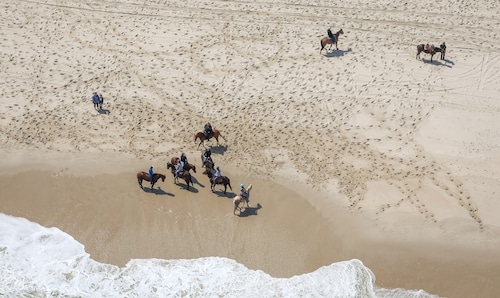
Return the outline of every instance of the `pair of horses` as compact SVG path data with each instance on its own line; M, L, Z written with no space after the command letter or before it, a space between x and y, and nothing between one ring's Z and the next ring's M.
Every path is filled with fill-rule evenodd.
M330 37L323 37L320 42L321 42L321 45L320 54L324 48L327 52L332 49L333 44L335 44L336 48L337 51L338 49L338 44L339 36L342 34L344 34L343 29L340 29L339 31L332 35L334 36ZM328 44L330 44L330 46L328 50L325 46Z
M196 173L196 166L192 164L188 163L186 164L184 164L184 170L188 171L193 170L194 173ZM172 157L170 163L175 166L179 163L180 159L179 157Z
M416 58L420 59L420 53L423 52L431 55L431 60L430 58L431 63L433 61L432 59L435 54L439 52L440 54L441 52L441 60L444 60L445 58L446 51L446 47L444 43L439 47L435 47L432 45L428 47L427 47L423 44L421 44L417 45L417 51Z
M239 195L238 195L233 198L233 208L234 206L233 214L236 215L236 210L239 209L239 214L241 214L242 210L242 209L240 206L240 204L242 204L246 202L246 206L249 207L248 202L245 198ZM246 190L248 198L249 198L251 189L252 189L252 184L250 184Z
M211 137L215 138L218 146L219 142L218 138L220 137L225 140L226 140L224 136L222 136L219 130L215 129L213 129L213 135L211 136L206 137L204 132L197 132L194 137L195 137L194 139L195 143L198 138L200 141L199 145L198 143L198 149L200 145L204 143L205 140L209 141Z
M192 177L189 171L189 170L184 169L180 171L178 175L178 178L183 178L186 183L186 189L189 190L190 184L193 185L195 184L192 181ZM176 167L175 165L169 162L167 162L167 169L171 169L171 173L173 174L174 179L174 183L178 183L178 180L176 176L175 178Z
M147 172L142 171L137 173L137 177L139 185L142 188L140 189L144 189L142 184L143 180L145 180L149 182L151 181L151 177L150 176ZM155 183L160 179L164 182L166 177L165 176L165 175L158 173L154 173L153 176L153 180L151 186L151 188L153 188Z

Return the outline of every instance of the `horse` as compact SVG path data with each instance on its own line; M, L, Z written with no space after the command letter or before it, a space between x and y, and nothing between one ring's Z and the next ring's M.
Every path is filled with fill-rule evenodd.
M193 136L195 137L194 139L195 143L197 139L200 139L200 144L199 142L198 148L206 139L207 141L212 137L214 137L216 139L217 143L218 146L219 142L218 140L219 136L226 140L224 136L221 135L219 130L215 129L213 129L214 134L212 135L214 136L208 136L210 137L206 138L204 133L202 132L198 132Z
M338 50L338 46L337 44L339 39L339 35L344 34L343 29L341 29L336 33L334 35L334 41L329 37L323 37L321 40L321 47L320 54L324 48L326 50L325 45L330 44L330 48L327 51L330 50L334 43L336 47L336 50Z
M150 181L150 177L148 173L143 171L137 173L137 177L139 185L140 185L141 189L144 189L142 183L143 180ZM151 186L151 188L153 188L155 183L161 178L163 183L165 180L165 175L157 173L154 173L153 176L153 182Z
M441 54L441 61L442 59L443 61L446 50L446 48L443 48L431 46L430 49L426 49L424 44L421 44L417 45L417 51L416 58L420 59L420 53L423 52L431 55L431 57L430 61L432 62L432 59L434 55L438 52L442 53Z
M191 175L188 170L184 170L180 172L179 173L179 178L183 178L185 180L186 184L187 190L189 190L189 184L194 185ZM174 183L176 183L178 182L176 176L175 178L176 167L172 164L168 162L167 163L167 169L171 169L174 179Z
M201 157L202 163L202 167L205 167L207 169L214 169L214 163L211 157L205 158L205 157L202 153Z
M230 182L230 178L229 178L226 176L220 176L217 180L215 184L213 182L214 175L211 170L208 169L203 172L208 175L208 177L211 184L211 190L214 191L215 185L220 184L224 186L224 194L226 194L227 188L227 186L229 186L232 192L232 188Z
M239 209L239 214L241 214L242 208L238 206L244 202L246 202L247 207L249 207L248 202L245 198L239 195L238 195L233 198L233 208L234 206L233 214L236 215L236 209ZM250 184L246 190L249 198L251 189L252 189L252 184Z
M191 170L193 170L195 174L196 172L196 166L192 164L189 163L185 164L184 165L184 170L188 171ZM180 159L179 157L172 157L171 160L171 164L176 165L177 165Z

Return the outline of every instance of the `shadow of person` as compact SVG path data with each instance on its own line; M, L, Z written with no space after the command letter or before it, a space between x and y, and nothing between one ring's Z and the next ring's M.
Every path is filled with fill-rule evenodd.
M106 109L99 109L98 112L100 114L106 114L106 115L110 114L110 111Z
M259 204L261 203L256 203L258 204L254 207L246 207L240 212L238 216L241 217L246 217L254 215L257 215L258 210L262 208L263 207Z

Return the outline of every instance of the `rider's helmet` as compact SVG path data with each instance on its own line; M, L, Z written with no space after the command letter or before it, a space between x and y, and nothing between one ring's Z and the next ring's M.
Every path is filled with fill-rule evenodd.
M244 184L242 184L244 183L240 184L240 187L244 188Z

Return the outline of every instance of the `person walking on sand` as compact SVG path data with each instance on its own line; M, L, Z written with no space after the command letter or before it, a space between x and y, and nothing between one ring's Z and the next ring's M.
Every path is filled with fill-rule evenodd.
M102 110L103 106L104 99L103 98L102 94L99 94L99 110Z
M94 107L97 111L99 108L100 98L98 94L96 93L98 92L94 92L92 97L92 101L94 105Z
M148 173L150 177L151 188L153 185L153 174L154 176L153 166L151 166L148 171Z

